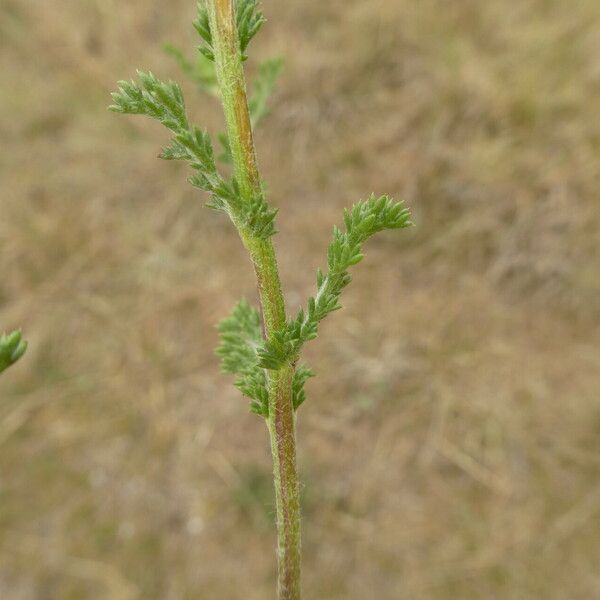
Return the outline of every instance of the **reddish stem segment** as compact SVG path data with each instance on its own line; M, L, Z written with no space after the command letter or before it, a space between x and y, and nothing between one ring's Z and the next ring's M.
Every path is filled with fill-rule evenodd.
M301 554L299 487L296 460L295 414L292 402L292 380L294 372L294 364L286 364L279 369L269 371L269 415L267 423L270 434L273 461L277 516L278 546L278 600L300 600L300 576ZM220 89L236 178L243 198L247 200L262 193L253 140L240 47L237 33L233 0L207 0L209 18L217 77ZM285 328L286 314L275 252L271 239L258 238L246 228L238 224L240 235L254 263L263 317L265 335L268 339L277 331Z

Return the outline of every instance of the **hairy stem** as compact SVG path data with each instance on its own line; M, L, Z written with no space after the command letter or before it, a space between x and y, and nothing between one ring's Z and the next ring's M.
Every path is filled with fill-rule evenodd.
M300 600L300 522L299 489L296 462L295 418L292 402L292 380L294 369L293 364L285 364L281 368L269 372L269 414L268 421L273 459L278 531L278 600ZM263 193L256 161L241 54L236 30L233 0L208 0L207 3L216 67L236 178L245 201ZM260 239L243 226L238 225L241 238L254 263L263 317L265 335L267 339L285 326L286 315L275 252L271 239Z
M294 368L289 365L275 372L270 382L269 417L268 421L273 461L277 516L278 546L277 557L278 561L278 596L280 600L300 600L301 545L299 488L296 461L295 416L291 401L291 387Z

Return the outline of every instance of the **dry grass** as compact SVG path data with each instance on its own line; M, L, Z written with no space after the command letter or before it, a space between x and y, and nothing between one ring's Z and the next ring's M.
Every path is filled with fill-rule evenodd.
M288 66L272 113L257 142L272 201L282 208L278 242L290 308L306 296L341 208L374 190L405 198L415 209L419 226L411 234L387 234L373 242L339 313L308 352L321 377L310 382L300 428L305 491L305 586L307 599L588 599L600 596L600 452L600 330L600 200L600 4L595 0L319 1L264 2L270 21L256 46L259 55L284 54ZM176 68L159 48L163 41L195 44L190 25L194 2L82 1L25 2L0 0L0 208L0 323L5 329L21 323L32 343L26 359L2 378L0 389L0 597L10 600L271 599L274 549L266 432L217 367L215 325L242 293L254 296L252 272L232 229L221 217L205 210L181 167L154 159L165 136L158 126L105 112L108 92L138 65L179 79ZM195 118L217 129L219 108L186 88Z

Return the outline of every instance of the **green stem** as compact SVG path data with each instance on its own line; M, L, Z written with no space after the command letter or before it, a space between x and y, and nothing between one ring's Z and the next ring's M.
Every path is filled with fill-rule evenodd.
M300 519L299 488L296 461L295 417L292 401L292 381L295 365L287 364L277 370L269 371L269 415L267 424L270 434L273 461L277 516L278 544L278 600L300 600ZM236 177L244 201L263 193L256 158L248 107L244 73L236 28L233 0L207 0L215 63ZM266 339L285 326L286 314L275 252L271 239L260 239L246 228L238 226L241 238L254 263L263 318Z

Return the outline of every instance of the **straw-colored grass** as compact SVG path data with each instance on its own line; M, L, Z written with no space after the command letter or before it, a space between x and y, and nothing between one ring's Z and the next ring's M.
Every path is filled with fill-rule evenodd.
M600 331L600 201L600 4L595 0L466 0L264 1L265 12L277 27L266 24L254 51L261 55L283 54L288 64L273 109L256 142L271 201L281 207L282 271L292 311L306 298L341 208L372 191L404 198L416 211L417 228L404 236L384 235L369 244L369 267L357 266L359 284L347 291L344 310L307 352L320 377L308 383L300 434L305 501L305 586L306 598L406 600L587 600L600 596L600 453ZM0 1L0 329L23 328L30 342L28 353L0 382L0 597L10 600L260 600L272 598L274 553L268 441L244 401L217 369L215 324L243 293L254 295L253 273L234 232L225 220L205 209L185 180L185 166L160 163L147 152L165 140L159 125L116 117L105 110L115 77L130 77L133 65L144 65L163 77L180 77L160 42L192 46L194 2ZM221 128L219 108L186 87L191 112L214 131ZM308 205L323 215L319 223L306 219ZM292 271L301 256L307 268Z

